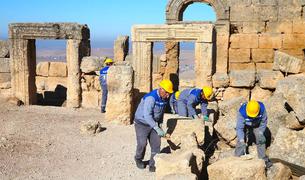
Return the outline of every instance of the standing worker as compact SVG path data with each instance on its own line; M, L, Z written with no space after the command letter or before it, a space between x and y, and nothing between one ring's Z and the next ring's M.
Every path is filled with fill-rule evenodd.
M194 119L199 118L199 117L196 112L196 106L200 104L201 106L201 114L202 118L206 121L208 121L208 115L207 111L208 101L212 98L213 90L210 86L205 86L201 89L196 88L192 89L186 89L181 92L178 102L178 113L180 116L191 117Z
M164 114L164 110L167 104L168 99L171 93L173 93L173 85L171 81L166 79L161 81L159 88L152 91L144 96L141 100L140 104L139 104L135 114L135 126L137 145L136 150L135 161L138 168L142 169L146 168L144 162L142 161L144 157L147 143L148 139L150 144L151 150L151 157L149 163L149 172L155 172L155 165L154 156L160 152L161 141L160 137L164 137L165 133L162 129L163 118Z
M172 94L169 101L172 114L177 114L178 112L177 102L179 98L180 94L180 91L176 91L176 92Z
M113 60L109 58L106 58L106 60L104 62L106 66L100 70L100 79L99 77L101 87L102 89L101 107L101 113L105 113L106 111L106 105L108 92L107 83L107 74L109 67L113 65Z
M237 123L236 127L237 137L237 144L235 150L235 156L238 156L245 155L247 146L245 142L245 139L249 139L249 135L250 133L254 133L255 139L256 141L258 157L264 160L266 168L272 167L272 163L266 155L266 139L264 135L267 125L267 115L264 104L260 102L254 100L248 101L250 102L245 103L240 107L239 112L237 116ZM247 137L245 137L245 130L247 133Z

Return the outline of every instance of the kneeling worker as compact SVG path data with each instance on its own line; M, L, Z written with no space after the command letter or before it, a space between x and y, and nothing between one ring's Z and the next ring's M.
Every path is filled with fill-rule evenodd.
M161 125L163 122L164 111L168 101L170 94L173 93L173 83L169 80L162 80L159 85L160 87L145 95L141 100L140 104L139 104L135 114L135 127L137 144L136 151L135 159L137 167L144 170L145 166L143 160L147 143L147 139L149 141L151 149L151 157L149 163L149 172L155 172L155 165L154 156L160 152L161 141L161 137L165 137L165 132L162 130Z
M177 102L179 98L180 94L180 91L177 91L171 95L169 102L172 114L177 114L178 112Z
M212 98L213 90L210 86L205 86L201 89L196 88L192 89L186 89L181 92L178 102L178 113L180 116L191 117L194 119L199 118L199 117L196 112L196 106L200 104L201 106L201 110L202 118L206 121L208 121L208 115L207 111L208 101Z

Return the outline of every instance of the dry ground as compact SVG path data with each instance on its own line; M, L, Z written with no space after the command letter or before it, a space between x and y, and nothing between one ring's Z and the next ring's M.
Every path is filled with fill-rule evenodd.
M66 108L39 106L23 106L19 107L7 104L0 98L1 108L0 106L0 179L125 179L154 179L155 174L148 172L148 168L144 170L137 169L133 160L135 148L135 137L134 126L122 126L110 124L104 121L103 115L97 110L93 109L90 110L80 109L75 110ZM100 120L101 124L106 130L95 136L89 136L80 134L79 128L82 121L90 119L95 120Z

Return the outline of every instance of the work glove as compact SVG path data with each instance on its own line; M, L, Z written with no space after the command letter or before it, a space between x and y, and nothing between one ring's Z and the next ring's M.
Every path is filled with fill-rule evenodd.
M207 122L208 120L209 122L209 117L206 115L204 115L203 118L203 120Z
M195 119L199 119L199 116L197 115L192 115L192 118Z
M165 135L165 133L160 127L156 126L155 125L154 129L160 137L164 137Z

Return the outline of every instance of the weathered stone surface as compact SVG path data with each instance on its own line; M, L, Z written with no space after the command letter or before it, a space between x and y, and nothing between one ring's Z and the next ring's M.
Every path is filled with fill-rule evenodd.
M220 116L217 122L214 126L215 130L217 131L220 136L228 142L230 142L234 140L236 136L236 132L235 130L237 118L237 114L240 107L242 103L246 102L246 99L242 98L243 97L239 97L229 100L220 102L219 105Z
M286 117L285 120L286 128L288 128L294 130L300 130L304 128L305 126L304 124L300 124L300 123L296 117L296 116L295 112L291 111Z
M201 174L204 158L204 153L202 150L195 148L191 149L185 150L178 150L173 153L169 154L158 154L155 156L156 166L156 178L158 179L162 179L166 176L172 174L177 174L184 173L188 174L193 173L197 175Z
M272 21L277 21L278 17L278 8L277 6L265 5L258 5L256 6L255 6L254 10L254 14L258 16L258 20L261 22Z
M114 61L124 61L127 54L128 54L129 46L129 36L118 36L116 40L115 39L114 48Z
M286 2L285 1L286 5L288 3L288 5L283 6L279 6L278 9L278 19L279 21L283 21L289 19L293 20L294 19L300 18L301 16L302 6L298 6L291 4L293 3Z
M225 158L216 162L208 167L208 171L209 177L210 180L217 180L221 179L234 180L238 179L251 180L262 180L266 179L265 169L265 165L263 160L257 159L250 159L234 157L228 157L230 158Z
M230 48L258 48L258 35L256 34L232 34L230 37Z
M232 62L240 62L238 63L250 62L250 49L234 49L230 48L229 51L229 61Z
M98 133L102 131L102 127L99 121L94 120L90 120L86 122L82 122L81 126L80 127L81 134L93 135Z
M95 91L84 91L86 92L82 92L82 107L87 108L99 108L99 101L98 94L101 92Z
M94 89L100 91L101 90L100 79L99 81L99 76L95 76L94 78L94 82L93 87Z
M285 105L286 101L282 93L278 93L274 94L267 100L265 104L266 110L268 117L268 122L267 127L270 129L272 138L274 138L277 133L277 131L281 126L285 126L285 119L288 114L288 112L285 108Z
M281 48L282 46L282 37L280 33L276 34L260 34L259 37L259 48Z
M304 175L300 177L299 176L299 180L305 180L305 175Z
M49 74L49 70L50 62L39 62L36 66L36 75L38 76L42 76L47 77Z
M213 87L219 88L222 87L228 87L229 85L229 77L227 73L223 73L219 72L220 73L215 73L212 78L213 83Z
M238 97L230 100L223 101L219 103L219 108L220 114L226 116L231 119L235 119L236 121L237 113L239 109L242 104L243 103L247 101L248 100L242 97Z
M253 87L255 82L255 71L245 70L233 70L229 72L230 80L230 86L235 87Z
M51 62L50 65L49 72L49 76L54 77L67 77L67 64L63 62Z
M274 56L274 50L272 49L252 49L252 60L257 63L258 62L273 62Z
M127 125L131 124L133 116L133 102L132 104L133 96L132 92L133 88L133 70L131 66L125 65L119 65L115 66L111 66L108 71L107 77L108 91L108 98L106 108L106 112L105 117L107 120L115 123ZM120 107L121 108L117 108L119 103Z
M280 80L284 79L284 75L280 72L279 71L265 70L258 70L256 76L258 83L261 88L271 89L275 89L276 87L276 83Z
M229 69L230 71L235 70L244 70L255 71L255 64L253 63L230 63L229 66L230 64Z
M243 33L259 33L264 32L265 23L263 22L254 22L250 21L252 22L243 22Z
M256 86L251 90L251 99L263 102L263 103L267 101L271 96L272 95L272 91L264 89L260 88L262 87Z
M9 42L7 41L0 40L0 58L8 58L10 56L9 51Z
M8 58L0 58L0 73L9 73L10 71L10 59Z
M76 40L67 40L67 64L68 74L67 103L67 107L79 107L81 104L81 86L80 79L81 74L80 67L81 59L85 56L89 56L90 54L89 52L85 53L84 51L83 53L83 48L87 49L88 45L84 47L84 43L82 41Z
M0 83L0 89L10 89L11 87L11 82L10 81L8 82Z
M294 49L299 48L303 49L305 46L304 41L305 43L305 34L284 34L283 37L283 48L288 49Z
M241 2L245 2L249 2L249 0L244 0L246 1L236 1L233 3L239 3L241 4L237 5L231 6L230 11L230 21L235 21L239 22L239 21L243 22L248 21L258 21L259 19L258 15L256 14L254 14L254 7L252 6L246 6L242 3L242 5Z
M167 133L171 135L171 140L175 145L180 146L183 139L182 137L186 137L193 134L194 133L196 137L198 144L201 145L204 143L204 124L202 120L203 119L198 119L194 120L189 118L178 117L174 116L168 119L164 120L164 124L166 124L167 132Z
M153 89L155 89L159 87L159 83L162 81L163 77L162 75L158 73L159 74L155 74L155 72L152 76L152 81L153 79L152 83Z
M292 178L292 173L290 169L286 166L281 163L275 163L269 170L268 168L267 175L267 179L270 180L287 180Z
M105 57L89 56L85 57L84 56L81 63L81 67L80 67L82 72L87 73L98 71L102 68L104 60L105 60Z
M301 68L303 61L304 60L296 58L285 53L278 51L276 51L275 54L275 56L273 68L275 70L279 70L286 73L299 73Z
M51 91L56 91L56 87L57 89L58 87L59 86L67 87L67 78L65 77L48 77L47 80L46 90Z
M11 80L11 74L9 73L0 73L0 83L4 83L12 81Z
M189 173L182 173L184 174L180 173L179 174L177 173L173 173L175 174L170 174L163 177L160 177L160 180L179 180L177 179L182 180L197 180L197 176L195 174Z
M256 71L263 70L261 69L268 70L272 70L273 66L273 63L256 63Z
M292 21L285 20L285 21L278 22L276 21L271 22L267 22L266 32L269 33L280 33L291 34L292 32L293 24L292 26Z
M305 21L303 20L297 19L299 20L294 20L293 23L293 33L298 33L302 34L304 33L305 25Z
M305 87L305 75L299 74L301 75L290 76L278 82L275 93L282 93L287 100L287 102L296 114L299 121L301 122L305 122L305 95L304 91Z
M278 158L297 165L305 167L305 151L301 150L304 149L305 130L300 131L296 131L281 127L278 131L274 141L270 148L270 157L274 158Z
M228 100L233 99L238 97L242 97L247 100L250 98L250 90L248 89L243 88L239 88L227 87L223 95L223 100Z
M77 39L75 40L89 39L90 37L89 28L85 25L74 23L11 23L13 24L9 24L9 38L12 39L21 39L25 38L32 39Z
M36 81L35 83L38 91L47 90L48 86L48 84L47 86L48 81L47 77L37 76L36 77Z

